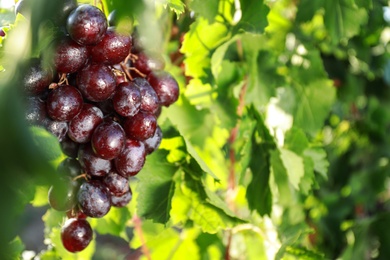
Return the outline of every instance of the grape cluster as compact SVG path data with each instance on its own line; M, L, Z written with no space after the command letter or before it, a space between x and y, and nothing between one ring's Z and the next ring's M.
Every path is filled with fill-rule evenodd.
M50 188L48 196L51 207L56 210L65 212L68 218L62 228L61 236L64 247L71 252L82 251L91 241L93 232L86 217L101 218L109 212L111 207L123 207L131 201L132 193L129 183L129 178L137 174L143 167L146 156L157 149L162 139L162 132L156 121L162 106L169 106L178 99L179 91L177 81L164 68L165 64L161 54L144 49L136 33L119 34L114 27L110 27L104 13L98 8L92 5L75 3L74 8L67 8L69 14L64 25L65 33L53 41L45 52L38 58L31 59L23 81L23 90L26 95L27 108L25 116L28 123L44 127L58 138L62 149L67 158L59 164L58 170L64 185L55 185ZM73 1L67 1L68 6Z

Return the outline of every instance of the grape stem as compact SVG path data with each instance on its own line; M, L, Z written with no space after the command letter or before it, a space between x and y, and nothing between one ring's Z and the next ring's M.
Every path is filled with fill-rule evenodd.
M83 173L73 178L73 181L75 181L81 178L84 178L87 182L89 179L89 175L85 173Z
M148 248L147 248L143 234L142 227L142 222L140 218L135 214L134 215L132 221L133 221L135 230L137 233L141 242L141 248L143 253L146 257L149 260L151 260L151 256Z
M228 186L227 195L226 199L229 207L235 213L237 210L234 203L234 197L236 189L235 168L236 159L235 156L236 153L234 148L234 144L237 138L238 133L240 124L241 123L241 119L245 105L245 96L247 88L247 77L245 77L244 83L240 91L239 98L239 104L237 110L238 119L235 126L231 131L228 141L229 145L229 158L230 162L229 169ZM230 250L232 238L232 231L228 231L228 235L227 244L225 251L225 260L230 260Z

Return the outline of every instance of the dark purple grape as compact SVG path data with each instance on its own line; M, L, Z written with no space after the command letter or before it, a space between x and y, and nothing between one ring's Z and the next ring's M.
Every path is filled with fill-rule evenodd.
M128 178L124 177L120 175L115 171L111 171L103 180L104 183L112 195L119 196L129 191L130 187L129 188Z
M155 91L147 80L143 78L134 78L134 83L139 87L141 95L141 104L140 108L141 110L149 112L153 114L157 112L160 106L160 102L156 92Z
M129 191L123 194L118 196L116 195L111 195L111 202L112 206L119 207L123 207L127 205L131 200L132 198L132 194L130 190Z
M115 160L114 160L117 172L123 176L127 178L136 175L142 168L144 164L145 160L146 153L145 151L145 147L143 143L137 140L127 139L125 143L122 151Z
M64 154L72 158L76 158L78 154L79 147L79 143L74 142L67 134L60 143L61 149Z
M68 158L65 159L58 165L57 170L60 176L67 176L73 178L74 178L82 174L82 168L78 160L77 159L68 157Z
M54 121L49 118L46 118L43 124L44 128L55 136L56 136L59 142L62 142L65 138L67 135L68 130L68 126L67 122L61 121Z
M73 73L81 69L86 63L88 56L88 52L86 47L78 44L70 38L68 37L62 39L55 43L53 56L54 65L58 73Z
M102 40L107 29L107 22L106 18L104 14L101 10L94 6L87 4L82 4L75 9L71 12L67 19L66 27L69 34L72 39L78 43L82 45L92 45L96 44Z
M111 169L112 168L111 161L103 159L97 156L92 149L90 143L86 143L88 144L81 145L79 150L78 157L80 163L85 172L91 176L96 176L98 177L107 175Z
M89 182L85 182L81 185L77 195L78 203L79 201L79 206L82 212L89 217L98 218L102 217L108 213L111 207L111 200L109 192L106 186L101 182L97 180L93 180Z
M92 135L91 142L92 147L95 154L101 158L108 160L111 160L117 157L121 151L125 140L125 133L123 129L120 124L112 120L109 120L104 122L97 126Z
M78 72L76 80L78 87L85 98L91 101L96 102L100 102L104 101L112 96L115 90L116 84L116 80L115 75L108 66L101 64L89 64L80 71Z
M157 125L157 121L154 115L143 111L138 112L135 116L126 118L123 124L123 128L128 137L131 138L142 141L147 139L153 136L153 135L156 130Z
M5 37L6 35L4 28L5 27L0 27L0 37Z
M91 227L89 223L86 219L78 218L71 218L66 221L61 230L61 238L63 245L65 249L72 253L79 252L83 250L88 246L91 241L93 236L93 232Z
M147 154L150 154L156 150L159 146L162 140L162 132L160 127L158 126L157 125L156 130L153 136L145 140L144 139L145 149Z
M83 98L79 90L72 86L66 85L61 85L49 93L46 103L47 107L47 112L50 117L54 120L61 121L69 121L80 112L83 104Z
M103 39L96 45L91 48L91 57L94 62L101 63L112 65L119 63L125 59L128 55L130 51L131 47L131 37L114 32L116 31L112 28L109 28L106 33Z
M141 105L141 94L139 88L132 82L125 82L118 85L112 99L114 110L120 115L126 117L133 116L138 113Z
M148 53L148 54L142 51L142 52L137 53L137 57L133 63L133 66L142 73L146 75L150 74L153 71L158 71L163 70L165 66L165 62L161 54L157 53Z
M50 206L54 209L58 211L67 211L73 208L76 204L76 195L79 187L79 183L68 178L64 178L64 183L63 183L56 185L50 187L48 194L48 199Z
M29 61L29 66L23 78L23 83L24 89L26 93L36 95L44 91L52 83L53 79L53 73L52 69L46 66L42 65L40 59L34 58Z
M151 72L148 76L147 79L155 91L160 101L160 104L164 106L168 106L172 104L178 99L179 95L179 87L177 82L173 76L169 73L165 71L153 71L155 72Z
M87 103L84 103L82 108L80 112L69 122L69 127L68 136L74 141L78 143L86 143L91 140L92 134L95 129L103 120L103 112L97 107Z
M34 96L32 96L27 98L25 114L25 118L28 124L31 125L42 125L44 121L47 116L46 110L46 106L45 102L40 99L41 98Z

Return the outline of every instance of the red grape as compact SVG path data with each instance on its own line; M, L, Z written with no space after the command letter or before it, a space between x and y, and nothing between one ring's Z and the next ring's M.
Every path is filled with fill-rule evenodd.
M72 218L66 221L61 230L61 239L64 246L68 251L73 253L78 252L84 250L88 246L91 241L93 236L93 232L91 227L89 223L88 223L86 219Z
M101 64L90 64L78 72L76 80L77 81L77 85L84 97L91 101L96 102L100 102L104 101L110 97L114 93L116 85L116 80L115 75L108 66Z
M91 45L96 44L102 40L107 29L107 22L106 18L104 14L101 10L94 6L87 4L82 4L75 9L71 12L67 19L66 27L69 34L72 39L78 43L82 45Z
M121 151L125 140L125 133L123 129L120 124L112 120L109 120L104 122L97 126L93 133L91 140L92 147L95 154L101 158L108 160L111 160L117 157Z
M106 186L102 182L95 180L89 182L85 182L81 185L77 195L79 205L82 212L86 215L90 217L98 218L102 217L108 213L111 207L111 200L109 192Z

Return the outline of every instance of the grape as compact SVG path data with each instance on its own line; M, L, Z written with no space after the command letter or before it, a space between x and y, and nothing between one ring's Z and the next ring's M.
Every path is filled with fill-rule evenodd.
M77 192L79 185L76 181L71 181L73 180L63 178L64 182L58 185L51 186L48 193L48 198L50 206L54 209L58 211L67 211L71 209L75 206L76 202L76 200L75 200Z
M146 54L145 52L139 52L138 54L137 52L137 57L133 63L133 66L137 69L142 73L146 75L147 75L153 71L156 71L163 70L165 66L165 63L163 58L161 54L154 52L156 53L150 53Z
M84 250L88 246L92 239L93 233L92 229L90 225L86 219L75 218L71 218L66 221L61 230L61 239L64 246L68 251L73 253L78 252Z
M43 123L43 125L45 128L47 130L55 136L57 137L57 138L60 142L63 141L67 134L68 130L68 126L67 122L61 121L54 121L49 118L46 118Z
M85 98L91 101L96 102L100 102L104 101L110 97L114 93L116 85L116 80L115 75L108 66L101 64L90 64L78 72L76 80L79 89Z
M125 143L122 151L114 161L115 163L116 169L118 173L127 178L136 175L142 168L144 164L145 160L146 153L145 151L145 147L143 143L137 140L127 139Z
M119 63L125 59L128 55L130 51L131 47L131 37L127 36L116 33L113 28L109 28L106 33L103 39L96 45L91 48L91 59L95 62L103 63L113 65Z
M90 217L98 218L102 217L108 213L111 207L110 196L109 192L106 186L101 182L97 180L93 180L89 182L85 182L81 185L77 195L79 206L83 213Z
M4 30L2 26L0 29L0 37L5 37L6 35L5 31Z
M67 18L71 11L73 11L76 7L77 9L77 0L55 0L56 3L55 4L56 8L51 16L54 23L58 25L61 25L65 23ZM52 1L54 0L50 0Z
M118 85L112 100L115 111L122 116L128 117L129 116L133 116L138 113L141 105L141 94L139 89L134 83L130 82L125 82Z
M125 133L123 129L120 124L112 120L101 123L94 131L91 140L92 147L95 154L101 158L108 160L111 160L117 157L121 151L125 140Z
M68 176L74 178L82 174L82 168L78 160L74 158L69 158L69 157L65 159L58 165L57 170L57 171L60 175L61 176Z
M79 143L74 142L72 139L71 140L67 134L62 140L60 143L61 149L64 154L72 158L76 158L78 153L79 145Z
M25 118L26 122L30 125L41 125L47 116L46 110L46 106L45 102L40 99L41 98L34 96L32 96L27 98L25 114Z
M61 121L69 121L80 112L83 104L83 99L81 94L78 89L72 86L66 85L62 85L53 90L48 96L46 103L47 107L47 112L50 117L54 120Z
M130 117L126 118L124 122L123 127L128 137L142 141L145 140L153 135L156 129L157 125L157 121L154 115L151 114L143 111L138 112L134 117Z
M103 159L99 157L94 153L90 144L91 143L86 143L88 144L81 145L79 149L78 156L79 161L82 167L85 171L85 172L91 176L104 176L108 174L112 167L111 162L111 161Z
M129 186L128 179L118 174L116 171L112 170L103 180L104 183L112 195L119 196L129 191Z
M42 92L52 83L53 77L53 72L51 68L42 65L40 60L36 58L32 58L29 63L29 67L24 76L23 81L24 90L29 94L37 95L38 94Z
M78 44L69 37L65 37L60 40L54 44L54 57L52 58L54 61L54 65L58 73L72 73L77 71L82 68L85 64L87 60L88 56L88 52L86 47Z
M78 43L82 45L92 45L96 44L102 40L107 29L107 21L104 14L101 10L94 6L86 4L82 4L75 9L71 12L67 19L66 27L69 34L72 39Z
M127 205L131 200L132 199L132 195L131 190L130 190L125 193L121 195L117 196L118 195L112 195L111 198L111 202L112 206L119 207L123 207Z
M165 71L153 71L155 72L151 72L148 76L147 79L155 91L160 101L160 104L164 106L168 106L172 104L178 99L179 93L179 89L177 81L172 77L172 75Z
M139 87L141 95L141 104L140 108L141 110L149 112L153 114L157 112L160 106L160 102L158 97L155 91L151 86L147 80L143 78L134 78L134 83Z
M145 149L147 154L150 154L156 150L159 146L161 142L162 138L162 132L160 127L158 125L153 136L145 140L144 139Z
M74 142L81 143L86 143L90 141L94 130L103 120L103 112L97 107L87 103L84 103L82 108L78 115L75 116L69 123L69 128L68 135Z

